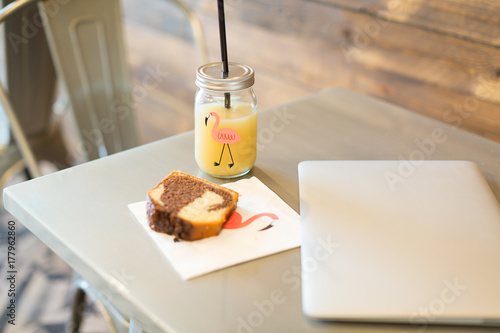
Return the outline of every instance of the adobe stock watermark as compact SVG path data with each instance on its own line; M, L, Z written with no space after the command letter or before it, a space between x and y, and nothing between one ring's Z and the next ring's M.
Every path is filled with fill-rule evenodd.
M467 96L461 103L453 104L453 107L443 113L442 120L447 123L455 127L460 127L465 119L469 118L473 113L477 111L480 105L480 101L500 101L500 81L498 80L492 79L492 77L497 77L498 73L496 71L492 71L489 78L488 78L481 74L473 83L474 87L474 96Z
M300 289L301 283L301 279L308 279L310 275L316 271L320 262L328 260L335 250L339 248L340 244L333 241L331 235L328 235L324 238L317 238L315 246L313 250L313 255L302 259L302 268L298 265L293 265L282 273L281 279L284 284L288 286L289 291L296 291ZM277 288L272 290L267 298L259 300L252 301L253 310L244 316L238 316L236 319L237 322L236 333L252 333L264 324L267 318L271 317L279 306L285 303L287 299L284 289Z
M276 134L283 132L288 125L296 118L296 115L290 113L286 105L280 107L275 107L272 111L273 115L270 119L267 125L263 127L259 127L257 134L257 151L263 151L267 145L274 141Z
M131 94L123 93L110 102L110 110L108 115L99 119L96 128L82 130L82 136L77 145L69 150L63 163L55 161L51 161L58 170L67 169L63 172L56 173L59 182L63 182L65 175L69 174L74 170L70 167L86 159L89 154L95 150L98 151L100 146L104 144L104 135L113 133L118 130L118 126L117 121L122 121L133 115L134 104L143 101L151 90L155 89L169 74L168 72L163 72L157 64L156 68L150 67L145 68L147 73L141 81L141 84L134 86L131 90Z
M114 295L120 293L124 293L127 291L127 287L131 282L135 280L135 276L129 275L123 266L120 271L112 270L111 275L112 273L113 279L110 280L111 285L109 289L99 290L99 293L105 297L108 301L112 302Z
M7 32L6 37L16 55L20 50L20 46L24 44L28 44L30 40L36 36L39 32L44 29L45 23L50 18L54 17L59 14L61 7L69 3L72 0L48 0L44 2L44 7L35 12L30 18L23 16L21 18L21 35L11 31Z
M418 308L409 319L409 323L413 326L417 326L419 332L424 331L428 325L436 321L438 316L444 313L447 308L452 304L467 290L467 286L460 283L456 276L453 280L445 279L443 282L444 286L437 297L431 300L426 304Z
M437 145L447 142L448 136L442 128L434 128L428 137L423 139L417 138L414 141L416 148L410 152L407 158L400 154L399 157L401 161L398 165L397 170L391 171L388 170L384 172L384 177L391 191L395 193L397 184L405 183L409 177L410 177L416 172L417 168L423 164L425 160L433 154L436 150Z
M374 18L364 24L363 28L355 26L351 29L345 30L345 34L350 41L350 43L343 41L340 45L341 51L348 63L352 62L352 58L359 54L364 49L372 43L373 39L380 35L383 29L389 25L394 16L404 14L408 14L416 10L413 4L409 1L393 0L388 3L387 8L380 10L373 14Z
M96 124L96 128L82 130L82 139L71 153L77 157L83 158L96 149L104 145L104 136L112 133L118 130L118 125L117 121L122 121L133 115L133 105L141 102L148 96L149 92L157 88L163 82L165 78L169 76L169 72L163 72L157 64L156 67L146 67L147 74L142 79L140 84L133 87L130 94L125 93L119 96L110 102L110 110L108 115L97 120ZM75 156L67 157L67 161L75 160Z
M399 155L400 163L396 171L385 171L384 177L392 193L396 190L396 186L403 183L414 174L418 167L420 166L436 152L438 146L445 143L449 137L443 128L437 127L432 130L428 136L422 139L418 138L414 139L415 148L407 156ZM447 110L443 114L442 119L446 124L450 125L455 129L460 127L463 123L464 119L468 118L479 109L480 101L494 100L500 97L500 82L489 79L482 75L477 78L475 88L475 96L468 96L460 103L453 104L452 108ZM489 76L495 76L494 72Z

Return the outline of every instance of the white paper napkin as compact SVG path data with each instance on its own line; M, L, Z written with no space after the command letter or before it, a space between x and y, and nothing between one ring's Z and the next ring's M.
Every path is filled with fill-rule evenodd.
M149 226L147 218L145 201L127 205L136 218L183 279L189 279L237 264L300 246L300 219L298 214L256 177L253 177L224 185L240 194L237 209L232 221L237 221L238 214L240 214L242 224L230 223L234 226L246 225L236 229L226 229L229 225L229 220L218 236L195 241L186 241L174 242L174 237L166 234L153 231ZM249 218L252 222L248 224Z

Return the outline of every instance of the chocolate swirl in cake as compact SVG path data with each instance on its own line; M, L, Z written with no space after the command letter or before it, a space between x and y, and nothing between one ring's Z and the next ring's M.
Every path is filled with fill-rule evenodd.
M222 203L211 206L208 210L215 210L226 207L231 203L232 199L231 195L227 192L205 183L197 182L193 182L191 179L179 176L176 176L165 179L163 183L164 190L161 196L161 200L165 205L169 207L171 214L176 214L184 207L197 198L201 197L206 191L211 191L222 197L224 201Z

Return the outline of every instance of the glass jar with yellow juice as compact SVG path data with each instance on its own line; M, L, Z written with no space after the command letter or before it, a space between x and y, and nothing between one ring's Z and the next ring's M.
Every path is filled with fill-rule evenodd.
M229 178L241 176L249 172L256 160L257 119L257 99L253 90L254 78L254 71L250 67L235 63L229 63L229 72L226 78L222 70L221 63L211 63L202 66L198 69L196 83L199 88L196 94L195 103L195 155L196 161L201 170L211 176L222 178Z

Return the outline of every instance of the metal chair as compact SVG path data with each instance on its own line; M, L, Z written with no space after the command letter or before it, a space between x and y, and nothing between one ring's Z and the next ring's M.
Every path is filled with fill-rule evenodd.
M12 18L6 25L6 30L14 36L7 46L9 93L0 85L0 100L8 117L15 144L0 151L4 164L0 163L0 183L2 187L11 176L26 167L33 178L40 175L31 143L45 141L41 134L55 133L57 144L63 142L54 128L52 105L56 78L54 70L55 65L59 79L64 82L78 127L80 143L72 153L82 160L90 160L132 147L137 144L133 111L131 105L130 80L124 57L119 0L42 0L3 0L5 7L0 10L0 24L8 17ZM192 30L199 57L204 64L208 62L207 51L200 22L186 4L181 0L171 0L185 13ZM22 37L21 15L40 21L40 13L43 18L43 27L35 24L31 29L41 30L35 36ZM70 166L66 152L58 156L51 156L52 160L63 166ZM45 38L46 33L54 62L53 66ZM40 9L38 13L37 2Z
M0 22L37 2L50 52L57 75L63 82L71 104L73 115L78 126L79 145L73 153L87 160L95 159L136 146L138 141L131 95L131 83L125 55L119 0L19 0L9 4L0 11ZM73 283L75 291L72 318L68 327L70 332L77 332L80 325L85 297L91 297L107 321L112 332L139 331L138 327L116 309L96 290L77 274ZM40 172L26 133L27 129L18 118L22 111L16 110L11 100L15 95L15 88L11 92L10 97L0 84L0 101L4 107L11 126L11 130L22 159L15 164L17 168L25 164L31 176L38 177ZM172 0L186 14L191 25L200 56L203 62L207 62L207 54L200 23L186 5L180 0ZM39 81L38 85L47 84Z
M9 94L0 84L0 100L9 120L12 134L16 145L9 145L4 151L3 161L13 161L12 165L5 165L2 170L2 186L10 176L26 166L30 177L39 177L40 173L30 137L47 134L52 126L51 118L55 81L55 73L52 62L54 58L58 76L64 81L81 137L81 149L76 152L86 159L94 159L138 145L134 116L130 101L130 85L122 37L120 10L108 6L118 6L118 1L88 0L72 0L62 5L55 1L20 0L15 2L7 0L9 4L0 10L0 22L10 18L6 25ZM119 312L80 276L75 276L73 284L76 288L72 317L68 326L68 331L78 331L86 295L90 297L105 318L112 332L127 332L129 328L128 319ZM43 19L43 28L35 34L26 34L26 25L22 26L21 22L28 22L40 13ZM50 48L50 54L44 35L46 33Z

